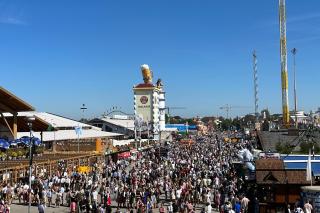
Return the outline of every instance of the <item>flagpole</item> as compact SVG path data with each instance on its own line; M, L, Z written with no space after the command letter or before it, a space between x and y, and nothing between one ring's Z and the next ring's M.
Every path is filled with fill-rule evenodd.
M312 186L312 173L311 158L311 149L309 149L309 152L307 166L307 175L306 173L307 179L306 177L307 181L310 181L310 185Z
M78 132L78 154L80 152L79 145L79 140L80 134Z
M310 154L310 164L309 165L310 169L309 167L310 173L310 185L312 186L313 185L312 178L312 170L311 157L311 151Z

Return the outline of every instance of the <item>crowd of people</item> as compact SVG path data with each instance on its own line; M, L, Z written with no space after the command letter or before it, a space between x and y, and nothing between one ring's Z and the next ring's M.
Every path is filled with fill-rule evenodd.
M243 141L239 143L223 143L220 137L207 137L200 143L195 142L190 144L174 143L170 145L168 153L161 156L161 152L156 149L152 149L146 152L143 158L130 166L112 163L108 165L106 170L107 176L111 179L102 179L102 191L107 197L104 203L108 203L110 199L116 200L117 204L117 208L126 208L128 212L135 209L139 212L152 212L159 207L159 212L194 212L197 210L210 213L214 210L222 212L240 212L245 213L249 212L249 204L250 200L246 197L246 190L244 187L244 180L237 173L233 162L238 158L237 154L240 149L251 147L251 142L247 141ZM259 209L254 209L256 213Z
M245 213L249 212L249 203L253 204L252 212L259 212L254 206L256 200L246 196L247 189L242 178L238 173L233 161L237 159L237 154L240 149L252 147L251 141L244 140L238 143L224 143L218 135L210 135L198 141L194 138L194 143L184 144L177 142L166 145L168 152L164 153L156 148L152 148L143 152L142 156L137 160L125 159L114 161L110 158L105 163L92 165L93 170L87 174L80 173L69 169L61 162L60 169L50 178L45 171L41 171L42 175L33 178L31 190L27 183L18 183L13 186L8 185L2 188L1 196L5 201L2 206L10 211L9 207L13 197L20 202L27 204L30 198L33 202L38 204L39 212L45 212L45 208L65 206L69 207L71 212L134 212L151 212L158 211L162 213L185 212L192 212L199 211L209 213L213 211Z
M60 208L65 205L72 213L85 212L107 213L116 212L128 212L149 213L153 212L168 213L191 213L195 212L208 213L214 212L231 213L238 213L259 212L259 202L254 193L250 192L250 187L243 178L242 165L238 168L234 162L238 160L238 152L245 148L251 150L254 141L242 140L236 143L224 142L219 134L213 134L199 139L195 137L192 143L184 143L176 142L158 147L154 147L144 151L138 159L120 159L116 161L109 157L105 162L97 163L90 165L92 169L89 173L78 173L75 168L71 169L66 166L65 162L61 161L58 170L50 177L46 170L41 170L37 177L32 177L32 185L30 189L28 182L19 182L12 186L8 184L0 187L0 212L10 212L10 205L15 198L17 202L28 205L29 199L38 206L38 212L43 213L48 207ZM307 209L313 208L307 204Z

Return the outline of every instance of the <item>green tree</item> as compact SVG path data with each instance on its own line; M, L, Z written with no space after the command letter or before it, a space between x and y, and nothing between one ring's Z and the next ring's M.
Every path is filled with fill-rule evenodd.
M229 130L232 124L232 120L230 119L225 119L223 120L222 120L221 124L221 128L224 130Z
M165 114L165 123L169 123L169 119L170 119L168 115L169 114Z
M241 121L239 117L235 117L237 118L234 118L232 122L232 126L236 128L238 130L242 128Z
M270 113L268 109L263 109L261 112L260 119L263 119L265 116L266 120L270 120Z
M319 143L315 143L304 141L302 143L301 141L300 148L300 152L303 154L307 154L310 152L308 151L313 149L313 144L314 146L314 151L315 153L319 153L320 152L320 148L318 144Z
M246 114L248 115L245 115L243 119L242 118L245 127L254 127L255 121L256 123L256 119L255 115L250 114Z
M206 116L208 117L204 117L200 120L205 123L206 123L206 124L211 122L215 120L217 118L213 116Z
M292 153L292 152L294 148L289 142L284 143L278 142L276 145L276 151L282 154L288 154Z

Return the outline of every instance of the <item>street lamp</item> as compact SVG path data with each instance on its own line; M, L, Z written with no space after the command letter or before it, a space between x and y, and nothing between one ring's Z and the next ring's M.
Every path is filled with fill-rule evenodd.
M78 154L80 151L80 136L82 133L82 124L80 127L80 122L77 128L76 126L77 141L78 145ZM84 117L84 113L86 109L87 110L88 109L85 104L82 104L82 107L79 109L82 110L82 119L79 121L82 123L86 123L86 121Z
M88 109L85 104L82 104L82 107L80 109L82 112L82 119L83 121L81 122L85 123L84 113L86 109L87 110Z
M30 131L29 146L29 198L28 213L30 213L31 205L31 193L32 189L31 185L32 179L32 162L33 156L32 149L33 145L32 134L32 124L35 120L35 117L33 116L31 116L27 118L27 123Z
M140 118L139 114L138 116L135 116L134 127L135 132L135 136L136 148L138 149L137 133L138 130L139 132L139 137L140 147L141 149L141 129L143 120L141 116Z

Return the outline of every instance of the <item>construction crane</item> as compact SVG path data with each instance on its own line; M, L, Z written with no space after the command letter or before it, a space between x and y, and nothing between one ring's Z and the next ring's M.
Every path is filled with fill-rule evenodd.
M289 110L288 89L288 82L287 61L287 57L286 36L286 21L285 0L279 0L279 15L280 35L280 51L281 71L282 92L282 103L283 119L283 123L284 127L289 128L290 124Z
M177 110L178 108L178 110L182 109L186 109L186 107L169 107L169 106L164 108L167 110L168 122L170 125L170 110Z
M219 109L224 110L226 111L227 115L227 119L229 119L229 112L232 110L230 109L241 108L251 108L253 107L245 106L231 106L227 104L226 105L219 108Z

